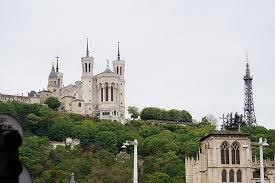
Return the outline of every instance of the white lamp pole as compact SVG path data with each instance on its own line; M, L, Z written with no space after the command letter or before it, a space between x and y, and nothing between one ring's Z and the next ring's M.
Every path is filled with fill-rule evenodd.
M260 175L261 183L264 183L264 171L263 156L263 144L262 146L263 142L262 144L262 138L259 138L259 142L260 154Z
M130 141L126 140L126 143L122 143L127 146L132 145L134 146L134 163L133 178L133 183L138 183L138 164L137 153L138 155L137 150L138 142L136 138L134 141Z
M260 150L260 177L261 183L265 183L264 176L264 170L263 155L263 147L265 147L269 146L269 145L266 140L266 138L264 142L263 143L262 138L259 138L259 142L258 143L254 142L251 142L252 145L258 145Z

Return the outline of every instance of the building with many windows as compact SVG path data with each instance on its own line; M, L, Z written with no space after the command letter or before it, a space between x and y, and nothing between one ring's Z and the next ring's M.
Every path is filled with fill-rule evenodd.
M249 134L242 133L235 131L221 130L207 135L201 139L201 144L198 155L196 159L192 158L186 158L185 161L186 183L260 183L259 170L259 163L255 157L254 162L252 159L251 143L249 138ZM265 166L265 183L275 183L275 162L273 161L267 160L264 162Z
M107 68L102 72L95 75L93 71L94 67L94 57L90 56L87 39L87 46L86 55L81 58L81 63L80 63L82 71L81 80L75 82L75 84L64 86L63 81L63 74L60 70L58 61L59 57L56 57L56 67L53 63L48 79L47 90L43 90L38 92L32 91L26 96L12 95L0 94L0 101L17 101L25 103L44 103L47 98L53 96L58 98L61 102L60 111L75 113L92 117L96 117L102 119L109 119L115 121L125 122L125 81L124 77L125 71L125 61L120 59L119 43L117 57L112 63L113 68L111 69L109 65L109 61L107 59Z
M125 118L125 95L124 91L125 83L124 75L125 69L125 61L120 59L120 55L119 44L118 49L117 58L112 62L113 68L112 70L109 66L109 62L107 59L107 66L106 70L98 74L94 74L93 70L94 66L94 57L90 56L89 52L88 43L87 39L87 45L86 56L82 57L81 60L82 75L80 81L76 81L75 84L71 84L66 86L63 85L63 73L60 72L58 62L58 58L57 56L56 66L55 68L53 64L49 75L48 80L47 90L43 90L38 93L42 102L49 96L54 96L59 98L61 102L60 110L62 111L81 114L84 115L88 115L92 117L97 117L101 119L110 119L114 121L118 121L123 122Z

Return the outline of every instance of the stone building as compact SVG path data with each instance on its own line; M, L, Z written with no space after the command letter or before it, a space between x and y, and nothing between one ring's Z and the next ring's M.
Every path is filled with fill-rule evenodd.
M66 112L75 113L83 115L88 115L92 117L97 117L101 119L108 119L125 123L125 80L124 76L125 72L125 61L120 59L119 43L118 48L117 59L111 62L114 68L110 69L108 60L107 68L102 72L94 75L94 57L90 56L87 39L87 46L86 55L82 57L79 65L82 70L81 80L75 82L75 84L64 86L63 81L63 74L60 70L57 56L56 67L53 63L48 78L47 90L43 90L38 92L32 91L27 96L9 95L0 94L0 101L6 102L7 101L17 101L30 104L37 103L44 103L47 98L53 96L58 98L61 103L59 110Z
M36 92L34 91L32 91L28 93L28 96L23 96L23 93L20 97L20 95L15 95L1 94L0 92L0 101L4 102L11 101L15 101L31 104L37 103L38 105L40 102L40 98Z
M196 159L192 158L186 158L185 161L186 183L260 183L259 172L259 163L255 158L255 161L252 160L251 141L250 143L249 134L242 133L234 131L221 130L207 135L201 139L201 144L200 149L198 155ZM275 183L275 161L265 161L265 183Z
M116 121L124 122L125 116L125 81L124 77L125 69L125 61L120 59L120 55L119 44L118 47L118 51L117 58L112 63L113 67L112 71L109 66L109 61L107 61L107 68L102 72L98 74L94 74L94 57L90 56L89 51L88 44L87 40L87 46L86 55L81 58L81 63L82 73L81 80L69 85L65 86L63 84L63 73L59 71L58 58L57 58L56 69L53 64L49 75L48 80L47 90L44 90L38 93L42 102L44 102L47 97L52 96L58 97L61 102L60 110L84 115L88 115L93 117L97 117L101 119L110 119Z

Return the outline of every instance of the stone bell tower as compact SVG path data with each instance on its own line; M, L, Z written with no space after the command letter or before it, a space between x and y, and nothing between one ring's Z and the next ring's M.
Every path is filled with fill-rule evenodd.
M92 112L91 107L92 109L92 86L93 70L94 58L89 55L88 38L87 39L87 45L86 52L86 56L81 58L82 66L82 74L81 78L82 82L82 98L84 102L86 105L86 114L91 114Z
M120 79L120 82L118 86L118 91L119 89L118 96L118 101L116 102L119 102L119 116L123 118L125 117L125 81L124 77L125 71L125 61L120 59L120 46L118 41L118 47L117 58L118 59L113 61L113 69L114 73L118 75Z

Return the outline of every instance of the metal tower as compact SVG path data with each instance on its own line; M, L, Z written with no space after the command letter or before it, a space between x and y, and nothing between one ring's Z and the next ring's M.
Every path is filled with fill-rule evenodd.
M245 84L245 93L244 110L244 116L245 122L249 125L256 125L256 119L254 106L253 97L252 84L253 76L250 75L250 70L248 61L247 59L246 68L246 74L243 79Z

